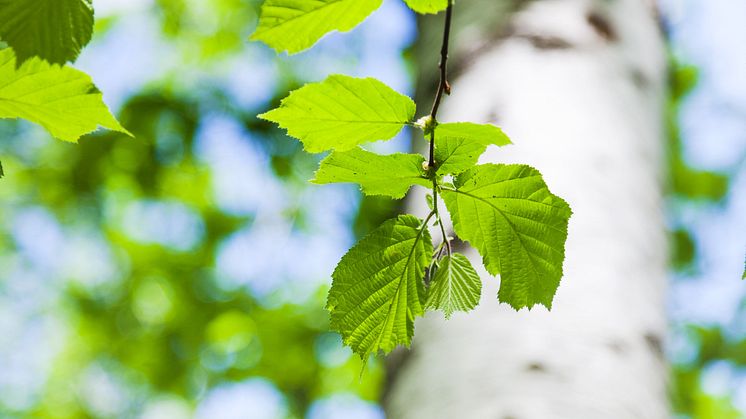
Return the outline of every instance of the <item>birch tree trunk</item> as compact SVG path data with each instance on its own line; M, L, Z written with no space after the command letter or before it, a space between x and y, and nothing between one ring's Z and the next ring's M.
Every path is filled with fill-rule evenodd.
M662 215L663 115L666 58L652 0L560 0L528 1L465 0L457 2L453 62L457 75L450 77L454 93L446 99L440 120L488 122L502 126L516 145L488 151L482 162L523 162L540 169L552 191L568 201L574 212L570 225L564 276L551 313L542 308L518 312L496 302L499 279L480 271L484 286L481 304L475 312L455 315L449 322L436 312L418 321L412 349L395 362L384 402L389 419L642 419L668 418L666 382L667 370L661 347L666 328L665 299L667 250ZM442 15L423 24L423 73L423 89L433 90L437 48L435 41L442 31ZM477 267L482 265L475 250L467 253ZM426 213L426 209L414 208L415 213Z

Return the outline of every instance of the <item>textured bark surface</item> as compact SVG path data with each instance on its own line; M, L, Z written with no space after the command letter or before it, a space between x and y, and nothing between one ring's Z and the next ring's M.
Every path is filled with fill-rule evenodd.
M469 28L462 17L455 43L458 76L451 79L454 94L446 99L440 120L486 122L502 125L516 145L487 151L483 162L524 162L540 169L553 192L566 199L575 211L570 226L564 277L551 313L542 308L517 313L496 301L498 280L480 271L485 286L480 307L470 314L457 314L447 323L439 312L418 321L412 351L393 356L391 380L385 401L389 419L550 419L642 419L668 418L666 386L667 371L661 347L665 332L666 237L663 230L661 183L663 156L663 111L665 53L652 2L643 0L555 0L515 2L516 7L490 8L496 1L458 1L456 13L469 14L460 8L480 8L480 26ZM442 20L429 21L423 42L433 37L431 26L440 27ZM484 25L491 19L509 24ZM479 265L477 252L466 252ZM426 213L426 209L413 207L414 214ZM426 87L433 82L424 77Z

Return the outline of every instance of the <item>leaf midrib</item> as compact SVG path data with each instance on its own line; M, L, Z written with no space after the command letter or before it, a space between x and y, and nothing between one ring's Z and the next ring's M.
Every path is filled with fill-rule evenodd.
M429 218L419 230L407 259L404 269L397 285L397 289L390 305L383 324L382 330L384 330L389 321L391 311L394 306L394 301L396 301L398 307L398 297L401 290L401 285L408 271L412 257L415 251L429 220ZM380 341L384 333L380 331L376 346L376 350L380 350ZM411 308L407 307L407 314L408 316ZM419 302L419 295L418 297L417 296Z
M259 35L263 33L268 33L278 29L287 24L299 19L310 16L327 8L340 3L348 1L353 4L355 0L336 0L334 1L326 2L324 5L311 11L307 13L304 13L286 20L278 24L263 30L256 32L254 36ZM274 5L270 7L289 9L292 10L300 10L285 6L274 6Z
M452 192L461 194L482 202L491 207L504 219L520 242L522 250L531 263L532 274L533 273L535 277L541 277L540 273L537 269L536 262L524 242L514 223L508 219L501 209L494 205L486 199L460 190L452 190ZM536 291L534 281L530 281L529 285L534 293ZM550 225L542 224L546 226L556 228ZM501 270L501 275L503 274L504 269Z

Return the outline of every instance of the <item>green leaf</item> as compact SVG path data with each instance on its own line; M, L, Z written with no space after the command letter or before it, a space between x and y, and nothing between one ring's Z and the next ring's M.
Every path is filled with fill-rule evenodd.
M435 160L437 164L437 174L442 175L451 174L456 175L476 165L480 156L484 153L489 145L505 146L511 143L508 137L498 127L491 125L481 125L469 123L448 123L437 125L435 132Z
M403 126L411 121L416 111L415 103L408 97L398 93L378 80L371 78L357 78L341 75L332 75L323 82L308 84L290 93L288 97L282 100L281 106L258 117L277 123L281 127L287 129L287 134L300 140L308 152L317 153L332 149L343 151L351 149L360 144L372 141L390 139L400 132Z
M421 168L425 158L418 154L410 154L398 153L390 155L380 155L358 148L343 152L333 152L323 160L312 182L318 184L341 183L359 183L364 194L371 195L385 195L396 199L403 198L412 185L421 185L427 187L432 187L432 183L427 177L427 173Z
M437 13L446 9L448 5L448 0L405 0L405 3L413 10L419 13L424 14L432 14Z
M446 123L438 124L435 130L436 136L451 137L457 137L480 143L480 144L502 146L508 145L512 143L508 136L498 127L490 124L478 124L466 122L459 122L457 123Z
M537 170L525 165L489 165L477 166L457 177L455 184L457 190L443 189L442 196L451 215L456 233L476 247L482 256L485 267L493 275L501 274L499 299L517 309L541 304L550 308L561 278L568 222L572 213L567 203L550 192Z
M16 51L19 65L35 55L53 63L62 64L76 59L82 49L91 39L94 19L92 1L88 0L0 0L0 38Z
M479 158L487 150L487 145L460 137L454 137L436 136L434 157L437 169L436 174L443 175L451 174L456 175L475 166Z
M2 162L0 160L0 178L4 177L4 171L2 166Z
M342 259L333 273L333 282L329 294L327 307L331 313L331 327L342 335L344 342L364 359L370 354L380 351L389 352L400 344L409 345L413 335L415 318L422 315L425 293L423 279L425 270L430 261L433 250L430 234L422 221L412 215L402 215L395 219L388 220L355 245Z
M434 199L434 195L433 197L432 193L427 193L426 196L426 200L428 207L431 210L429 211L434 211L435 206Z
M448 320L454 311L462 311L467 312L473 309L478 305L481 293L481 281L477 273L466 256L455 253L451 256L447 256L443 258L430 286L425 307L436 310L442 310Z
M7 48L0 51L0 118L23 118L42 126L55 137L67 141L76 142L79 137L96 129L101 126L130 135L111 114L102 100L102 95L94 86L89 76L82 72L66 66L51 65L38 58L33 58L25 62L20 68L16 68L13 49Z
M302 51L310 47L326 34L334 30L345 32L350 30L359 24L382 4L382 0L266 0L262 5L260 18L258 27L250 39L262 41L278 52L286 51L291 54Z

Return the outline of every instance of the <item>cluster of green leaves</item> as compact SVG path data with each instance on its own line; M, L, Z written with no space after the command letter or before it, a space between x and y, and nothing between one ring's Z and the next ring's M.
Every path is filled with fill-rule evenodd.
M398 345L410 345L413 336L415 319L428 309L442 310L448 318L454 311L470 311L479 303L482 285L476 270L465 256L453 251L438 207L440 195L450 214L456 234L479 250L488 273L502 276L498 299L518 310L540 304L550 308L561 278L570 208L566 202L551 193L537 170L526 165L476 164L489 146L505 146L512 142L498 127L465 122L439 123L432 115L416 120L416 104L376 79L333 75L321 82L308 84L290 93L277 108L258 116L274 123L302 142L304 149L311 153L331 152L321 162L313 183L357 183L365 194L402 199L413 185L433 189L428 201L431 211L425 220L406 214L387 221L367 235L342 258L334 272L326 308L331 312L331 327L342 335L344 342L365 360L370 353L391 352ZM381 0L266 0L254 39L261 40L277 50L295 53L310 47L330 30L350 30L381 4ZM380 155L360 148L364 143L393 139L406 125L421 129L433 144L431 158L418 154ZM431 14L448 8L448 0L406 0L412 10ZM435 247L429 229L432 220L444 237Z
M0 118L22 118L41 125L55 137L61 140L75 142L83 135L92 132L100 126L124 133L128 133L111 114L102 99L102 95L87 74L66 65L66 63L75 61L82 49L91 39L94 22L92 0L0 0L0 77Z
M293 224L294 234L312 237L318 227L297 220L312 219L317 207L301 205L307 170L316 161L293 141L274 141L274 132L236 101L223 101L229 90L206 83L174 85L165 80L149 84L123 102L120 120L139 140L135 141L113 132L101 131L82 138L75 148L60 142L47 145L24 157L30 131L11 120L0 125L0 136L8 149L7 168L13 172L0 190L0 259L24 258L38 250L17 248L12 226L27 211L43 211L57 220L69 246L87 255L89 259L72 261L76 273L93 269L100 275L92 283L76 275L45 274L31 282L43 284L42 293L55 299L40 298L36 291L25 291L24 297L71 334L52 349L54 357L34 404L6 405L7 397L0 397L0 418L40 417L87 418L104 416L84 395L87 372L96 367L124 381L119 394L138 396L126 398L124 413L105 413L116 417L147 416L148 407L165 398L194 409L214 387L259 378L272 383L288 402L289 418L304 418L313 403L343 392L370 401L378 400L384 371L379 362L371 364L364 378L359 379L360 360L339 349L337 336L328 330L328 316L324 308L326 289L304 288L303 298L257 296L218 273L220 249L236 235L248 233L258 217L256 211L237 213L216 202L217 175L200 154L200 127L209 122L216 109L255 136L249 141L268 156L291 159L293 170L268 172L280 186L297 198L298 212L284 211L276 219ZM173 205L188 209L201 226L201 237L188 249L133 236L122 219L127 210L143 202ZM17 274L13 264L1 263L0 306L13 296L10 285L30 280ZM5 305L12 312L8 321L27 325L24 312ZM2 349L20 350L24 344L5 341ZM24 377L38 377L33 368L24 371ZM359 215L370 219L371 211Z

